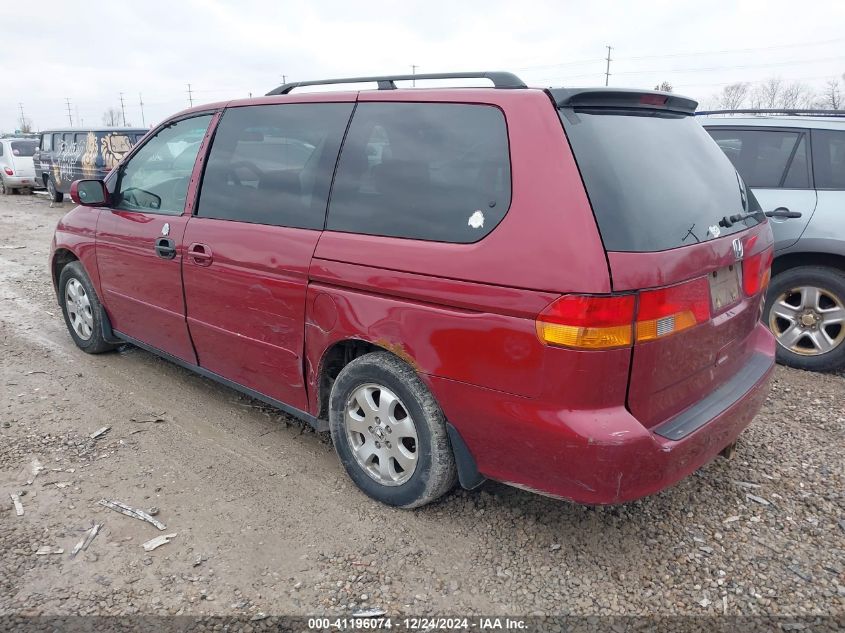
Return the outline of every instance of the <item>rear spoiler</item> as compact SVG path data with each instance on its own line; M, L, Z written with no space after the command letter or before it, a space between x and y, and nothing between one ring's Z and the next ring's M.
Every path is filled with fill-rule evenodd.
M695 113L698 104L695 100L668 92L615 88L590 88L580 89L557 88L547 90L557 108L597 108L620 109L642 109L673 112L691 115Z

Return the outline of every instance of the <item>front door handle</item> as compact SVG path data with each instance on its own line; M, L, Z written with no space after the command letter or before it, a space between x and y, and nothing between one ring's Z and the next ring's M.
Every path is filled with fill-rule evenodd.
M213 259L212 251L208 245L200 243L193 243L189 247L188 254L189 259L195 264L201 266L208 266L212 263Z
M155 247L156 254L163 259L173 259L176 255L176 249L174 240L164 237L156 238Z

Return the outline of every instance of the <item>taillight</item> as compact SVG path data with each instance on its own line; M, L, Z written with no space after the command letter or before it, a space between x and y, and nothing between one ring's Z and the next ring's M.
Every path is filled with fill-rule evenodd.
M14 175L14 171L10 168L9 167L5 167L4 170L6 174L10 176Z
M636 338L638 342L654 340L682 331L710 319L710 300L708 279L700 278L674 286L641 292L636 327Z
M635 294L602 296L576 295L566 295L553 302L537 318L536 325L538 336L542 342L551 345L581 349L610 349L630 346L635 341L644 342L675 334L710 319L710 301L708 278L700 278L678 285L639 293L639 304Z
M773 260L773 250L771 247L763 251L744 260L742 264L743 290L747 296L752 296L765 289L768 285L770 280L771 268Z
M604 296L566 295L553 302L537 317L536 326L539 339L547 344L584 349L606 349L630 346L632 342L632 326L635 304L635 295Z

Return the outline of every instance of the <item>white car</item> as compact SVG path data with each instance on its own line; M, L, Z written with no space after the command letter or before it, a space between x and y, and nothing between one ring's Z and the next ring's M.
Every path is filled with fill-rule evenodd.
M0 139L0 193L7 195L23 190L31 192L36 185L33 157L38 144L37 140L14 138Z

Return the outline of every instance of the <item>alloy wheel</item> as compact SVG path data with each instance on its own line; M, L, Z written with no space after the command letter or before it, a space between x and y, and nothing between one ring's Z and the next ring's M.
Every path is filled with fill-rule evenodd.
M81 339L86 340L90 339L92 335L94 324L93 315L89 298L82 284L76 278L72 278L66 283L65 296L65 304L69 320L74 331Z
M370 383L356 388L347 401L344 417L347 438L354 457L359 466L375 481L386 486L398 486L409 480L415 471L418 460L418 440L416 427L407 409L395 393L381 385Z
M800 286L787 290L777 297L771 308L769 319L769 327L775 335L780 345L797 354L811 356L825 354L835 349L845 341L845 305L842 298L823 288L815 286Z

